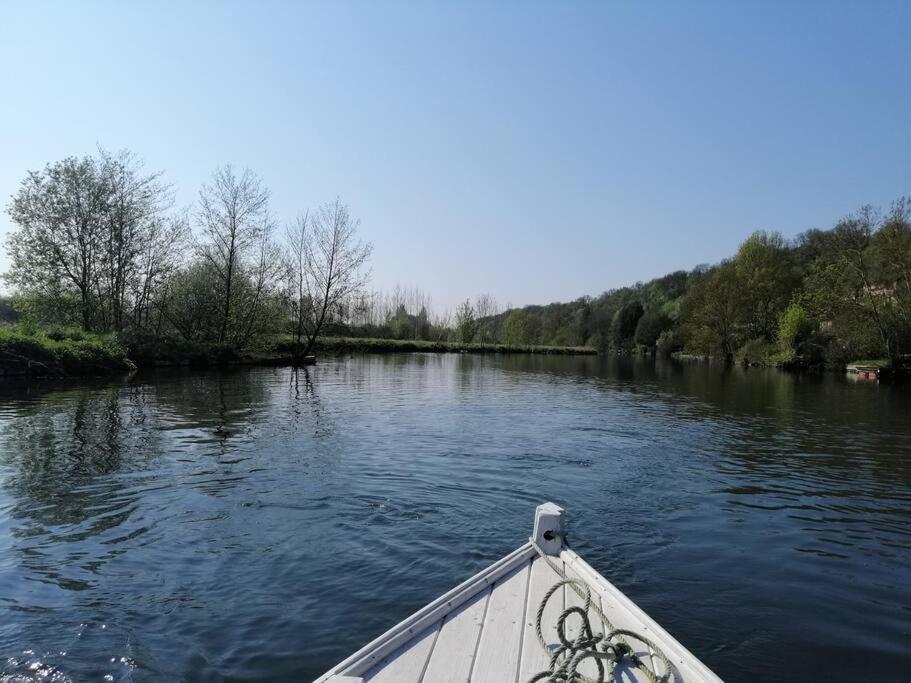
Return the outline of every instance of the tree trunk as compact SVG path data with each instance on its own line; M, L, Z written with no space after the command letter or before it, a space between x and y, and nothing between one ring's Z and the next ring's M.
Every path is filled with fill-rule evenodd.
M81 301L81 306L82 326L84 330L89 331L91 328L91 316L89 298L88 293L85 287L80 287Z
M226 335L228 322L230 314L231 302L231 293L233 276L234 260L233 252L229 257L227 268L225 299L223 310L223 318L219 334L219 343L224 343Z

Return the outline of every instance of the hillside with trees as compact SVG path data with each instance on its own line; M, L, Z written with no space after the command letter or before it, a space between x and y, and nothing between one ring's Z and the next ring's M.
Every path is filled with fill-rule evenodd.
M481 324L496 328L505 343L587 345L611 352L679 352L753 363L785 365L840 365L858 358L884 358L897 363L911 352L911 198L899 198L884 214L868 206L838 222L831 230L808 230L789 242L778 233L758 231L747 238L733 256L716 265L675 272L653 280L564 303L509 310Z

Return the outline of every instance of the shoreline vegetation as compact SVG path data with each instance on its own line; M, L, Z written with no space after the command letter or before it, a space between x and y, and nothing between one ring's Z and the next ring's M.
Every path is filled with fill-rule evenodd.
M93 335L77 329L24 332L10 327L0 329L0 377L24 376L54 378L118 375L156 367L180 367L213 368L246 365L298 365L302 358L293 339L289 337L274 339L255 348L240 350L229 347L207 346L174 342L134 349L132 353L111 336ZM347 354L376 353L462 353L485 354L595 355L597 350L585 347L527 346L499 344L341 337L320 337L311 349L316 352L336 357Z
M518 345L514 344L473 342L445 341L343 337L321 337L313 348L324 353L373 353L396 352L504 354L512 354L517 353L547 355L597 355L597 349L581 346Z
M130 374L137 371L166 367L219 368L255 365L297 366L303 362L294 339L289 335L280 335L243 350L225 346L209 346L177 340L145 340L144 344L127 349L114 336L87 333L79 329L24 330L19 327L0 325L0 378L27 377L41 378L98 377ZM596 348L575 346L512 345L508 344L331 336L318 338L312 348L313 352L335 358L346 355L376 353L429 353L514 354L592 356L600 354ZM907 366L894 367L888 359L864 359L847 362L846 367L862 366L890 372L889 377L903 377L909 375ZM828 368L820 366L808 367L793 363L740 360L740 366L771 367L792 371L820 371ZM678 351L666 355L678 361L691 363L726 362L716 357ZM614 355L654 355L641 348L625 353L619 352Z
M136 370L136 366L126 355L125 351L115 339L109 336L87 334L79 330L55 331L23 331L0 327L0 377L19 375L43 377L91 376L125 374Z
M429 352L656 355L805 370L841 369L863 357L886 365L893 375L907 373L911 362L911 197L899 197L885 213L866 205L826 230L812 229L786 240L779 232L754 231L730 258L563 303L502 308L489 293L466 299L453 310L435 310L427 293L399 286L390 292L367 291L372 245L358 238L359 222L339 198L302 212L281 226L270 210L271 193L257 174L226 165L215 170L191 207L175 208L173 188L127 149L113 154L101 148L94 156L69 157L28 173L6 208L14 227L7 240L10 268L3 276L13 295L0 298L0 365L5 373L92 374L165 364L215 366L246 363L294 363L314 353Z

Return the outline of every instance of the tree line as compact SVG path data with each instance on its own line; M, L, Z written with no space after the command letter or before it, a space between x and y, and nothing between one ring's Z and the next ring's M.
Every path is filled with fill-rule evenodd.
M38 326L77 326L89 332L115 333L130 346L169 337L212 347L247 348L263 335L290 332L298 354L309 353L322 329L359 295L369 278L368 261L372 247L357 237L358 222L339 199L301 214L281 231L269 208L270 192L255 173L225 165L199 191L196 204L191 209L175 210L173 189L158 172L146 172L142 160L128 151L113 153L101 149L96 155L67 158L28 174L6 208L15 226L7 244L11 265L4 277L14 290L13 305L18 317Z
M488 293L464 300L453 310L445 309L438 312L434 307L430 295L420 289L397 285L391 292L365 291L352 298L326 329L339 336L378 338L382 339L494 344L501 343L497 318L501 308L495 297Z
M340 326L339 333L394 338L471 341L519 346L589 346L604 352L684 353L752 363L792 366L838 366L857 359L886 359L900 363L911 351L911 198L898 198L885 213L867 205L827 230L811 229L788 241L778 232L757 231L748 237L733 256L715 265L704 265L566 303L500 309L494 297L486 294L460 304L452 314L432 315L429 298L418 290L400 290L389 296L373 295L372 303L362 303L364 310L378 312L370 321Z
M489 293L464 302L454 312L435 313L429 295L416 288L397 287L389 293L367 291L371 246L357 238L358 223L340 199L303 212L281 228L269 209L270 193L259 176L248 169L237 171L229 164L215 170L191 208L175 208L173 189L159 172L147 172L141 159L127 150L114 153L101 149L94 155L66 158L27 175L6 208L15 226L7 244L11 265L4 278L14 291L12 299L0 299L0 322L23 322L30 327L53 329L52 336L81 338L78 331L66 332L66 328L116 336L133 355L156 356L164 342L181 341L212 351L247 349L265 344L274 348L276 338L289 337L297 354L308 355L320 333L389 339L496 343L498 304Z
M729 259L569 302L519 308L501 307L489 293L465 300L452 311L435 312L430 296L416 288L397 287L389 293L367 291L371 246L357 237L359 223L339 199L304 212L281 227L269 209L270 192L255 172L224 166L215 171L191 208L175 208L173 188L131 152L99 150L96 155L64 159L28 174L6 208L16 227L7 240L11 266L4 276L15 292L11 302L0 300L0 321L20 319L37 326L74 326L90 332L113 333L131 349L175 339L210 348L244 349L280 335L288 338L296 353L309 354L320 333L347 336L532 346L587 346L610 352L680 352L760 363L834 365L861 358L886 358L899 363L911 350L911 198L899 198L884 213L866 205L828 230L809 230L788 241L776 232L756 231Z
M828 230L811 229L789 241L776 232L756 231L741 244L736 254L716 265L675 272L653 280L564 303L527 307L502 313L497 320L502 342L512 344L588 345L621 353L635 350L664 353L681 352L747 362L787 365L839 365L852 360L872 358L899 362L911 352L911 197L898 198L885 213L866 205Z

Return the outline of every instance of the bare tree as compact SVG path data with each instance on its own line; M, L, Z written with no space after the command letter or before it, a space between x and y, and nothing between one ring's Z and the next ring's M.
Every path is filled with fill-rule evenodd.
M309 306L309 293L307 276L308 247L310 218L308 212L297 217L294 222L288 225L285 232L286 244L286 296L289 305L296 351L300 350L305 330L305 311Z
M185 250L189 242L189 227L186 215L179 215L152 222L144 235L136 261L135 273L130 283L133 305L132 322L137 328L152 327L152 309L157 309L157 319L154 324L154 333L159 333L168 296L168 284L171 277L183 264Z
M481 319L497 315L499 312L498 304L494 296L488 293L481 294L476 297L474 306L476 317Z
M488 293L484 293L477 296L475 300L474 309L476 320L475 324L476 330L475 336L477 341L484 342L496 341L498 334L496 328L497 326L495 317L499 312L499 306L494 296Z
M236 280L243 265L243 259L253 247L260 243L263 234L268 228L268 205L269 193L258 176L246 168L238 178L229 164L215 171L212 184L203 186L200 192L197 214L205 241L198 246L200 254L214 270L221 285L220 304L222 315L218 336L218 342L224 342L232 319L232 309Z
M143 174L143 161L126 149L115 154L99 149L101 173L108 189L106 217L102 233L102 264L97 277L99 301L108 301L102 309L110 324L104 326L119 331L124 328L124 315L129 313L128 300L131 282L141 275L142 258L159 238L165 223L165 213L172 205L171 187L161 182L161 173ZM170 227L176 227L179 223L172 223ZM145 265L150 265L147 259Z
M247 271L249 285L242 307L242 323L238 345L245 346L257 331L268 331L270 327L268 312L265 304L274 291L282 270L281 251L271 238L272 228L272 221L267 217L256 248L255 259Z
M302 356L308 355L327 320L338 313L348 300L361 292L369 279L369 273L365 268L373 247L357 238L358 221L351 218L347 207L337 198L333 203L323 205L310 219L309 237L305 241L306 262L303 270L306 295L303 299L301 316L303 333L307 337Z
M434 314L432 318L431 329L434 333L436 341L441 341L449 337L451 332L450 326L451 328L452 315L450 310L446 309L442 313Z
M839 222L833 232L839 249L842 262L853 275L856 280L859 291L855 298L856 305L861 309L867 311L879 334L886 355L892 360L895 355L889 328L883 309L882 294L874 279L872 251L871 247L877 228L881 221L880 213L870 205L862 206L856 214Z

